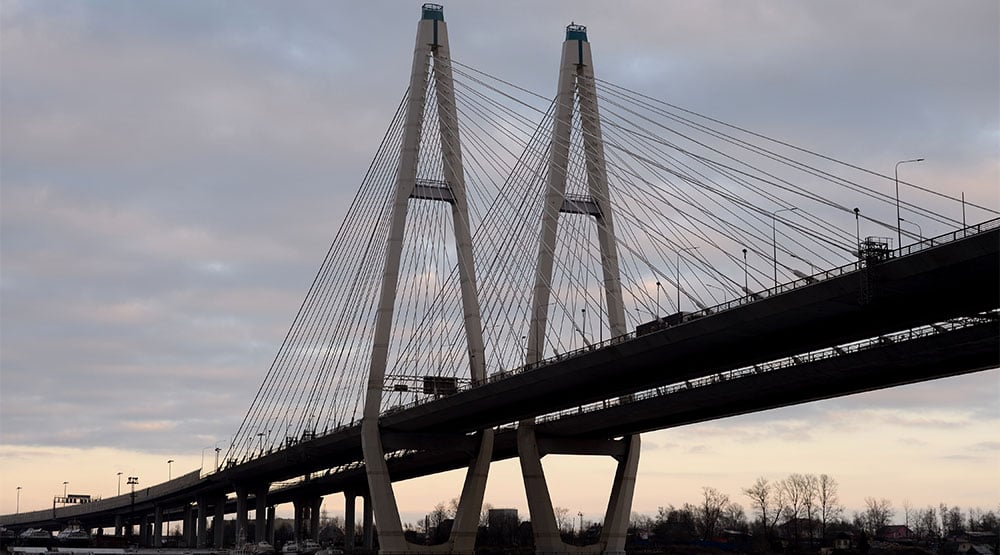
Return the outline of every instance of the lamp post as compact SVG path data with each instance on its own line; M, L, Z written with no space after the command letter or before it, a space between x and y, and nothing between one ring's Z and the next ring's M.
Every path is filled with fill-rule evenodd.
M22 488L21 486L17 486L16 489L16 514L19 514L19 502L20 492Z
M920 225L913 221L900 218L899 222L905 222L914 225L918 230L918 237L921 242L923 241L922 227Z
M860 223L859 219L860 215L860 210L856 206L853 210L856 220L856 253L859 260L861 256L860 245Z
M117 471L117 495L120 496L121 492L120 490L121 486L121 477L123 473L123 472L119 471L118 473Z
M773 269L774 285L777 286L778 282L777 273L776 250L776 228L775 223L777 214L784 211L794 211L799 209L796 207L789 208L780 209L771 213L772 217L772 239L773 255L772 259L773 265Z
M587 344L586 333L586 308L581 308L582 320L582 335L585 348Z
M724 303L728 301L727 292L723 287L715 286L710 284L706 284L705 283L706 287L720 291L722 294Z
M168 471L168 481L170 481L172 477L171 466L174 461L173 459L169 459L168 461L167 459Z
M216 456L215 461L215 465L217 472L219 469L219 456L221 449L220 447L216 446L215 449Z
M680 248L677 252L677 264L676 268L677 272L676 278L677 290L677 309L679 313L681 310L681 299L680 295L681 291L680 280L680 273L681 253L687 251L692 250L696 250L700 247L686 247Z
M901 228L900 206L899 189L898 169L901 164L908 163L922 162L925 158L918 158L899 161L895 164L895 187L896 197L897 219L897 235L899 243L896 248L902 247Z
M744 292L749 294L748 283L748 272L747 255L748 251L745 247L742 250L744 262L744 267L745 279Z
M657 310L658 314L655 316L659 317L659 312L662 310L660 304L660 291L662 286L660 281L656 281L657 293Z

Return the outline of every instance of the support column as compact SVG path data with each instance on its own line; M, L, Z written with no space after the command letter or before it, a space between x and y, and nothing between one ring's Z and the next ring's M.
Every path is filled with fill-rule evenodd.
M301 499L293 499L294 515L294 538L296 542L302 541L304 537L302 533L303 529L303 516L304 504Z
M374 546L373 514L372 499L368 493L363 496L363 546L365 550L372 550Z
M241 547L248 539L247 529L248 517L248 489L244 486L236 486L236 517L235 544L237 548Z
M140 531L139 535L140 541L140 545L146 547L150 547L150 536L149 515L144 513L140 516Z
M309 508L310 512L310 537L315 541L319 541L320 523L321 509L323 498L320 496L310 500Z
M257 487L255 493L255 526L252 541L257 542L264 541L267 522L267 496L269 485L265 484Z
M274 534L275 516L276 510L273 505L267 507L265 531L264 537L267 542L273 545L274 543Z
M197 535L196 548L203 549L207 547L208 504L208 499L204 496L200 496L197 501Z
M114 536L119 537L123 536L123 531L124 533L123 526L124 528L123 518L121 515L115 515L114 524Z
M349 555L353 552L355 544L355 531L356 525L355 506L357 497L355 493L345 491L344 532L344 552Z
M185 546L190 548L194 546L196 542L196 526L194 510L191 504L186 503L183 512L183 535Z
M225 517L225 507L227 500L226 494L220 494L216 501L215 514L213 519L214 539L214 546L217 550L223 548L224 539Z

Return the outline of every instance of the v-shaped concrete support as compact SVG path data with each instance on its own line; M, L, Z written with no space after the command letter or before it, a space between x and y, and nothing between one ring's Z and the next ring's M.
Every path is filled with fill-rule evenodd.
M578 25L569 25L563 46L550 151L548 180L543 209L526 362L530 364L541 360L550 302L550 290L560 212L593 215L597 227L608 315L608 325L613 337L627 334L614 230L590 45L587 39L586 28ZM605 517L601 540L595 545L583 547L566 545L560 538L544 473L533 419L520 421L517 436L520 461L536 544L536 553L623 553L639 458L640 440L638 434L626 438L625 454L620 456ZM577 100L580 108L589 197L586 202L566 198L566 185L573 113Z
M485 380L485 359L460 142L447 31L442 7L425 3L417 31L400 157L397 172L386 256L376 322L362 427L362 445L367 477L382 553L444 552L472 554L493 446L493 430L485 430L479 434L479 447L470 465L449 543L433 547L413 545L406 542L389 474L378 420L382 397L408 204L411 197L451 203L471 378L475 381ZM428 80L432 70L434 78L446 191L417 185L416 181Z

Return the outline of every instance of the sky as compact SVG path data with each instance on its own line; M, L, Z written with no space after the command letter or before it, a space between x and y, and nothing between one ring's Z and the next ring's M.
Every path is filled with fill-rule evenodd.
M208 464L236 430L322 258L407 85L419 2L24 2L0 0L0 513L45 508L67 481L70 493L114 496L120 471L149 485ZM572 21L587 25L600 78L885 173L899 160L924 156L927 162L906 168L908 181L1000 209L1000 6L995 2L661 2L455 2L444 6L454 58L540 92L554 92L563 28ZM1000 370L979 373L644 435L634 510L654 514L658 506L698 501L703 486L713 486L749 508L740 491L761 475L777 480L794 472L832 475L840 482L842 502L852 511L871 496L919 506L940 503L998 509L1000 495ZM547 457L555 504L599 519L613 472L611 460ZM458 493L462 475L450 473L398 485L400 509L411 521ZM485 501L527 511L515 461L494 465ZM337 514L342 501L329 499L325 507ZM972 210L970 222L987 218Z

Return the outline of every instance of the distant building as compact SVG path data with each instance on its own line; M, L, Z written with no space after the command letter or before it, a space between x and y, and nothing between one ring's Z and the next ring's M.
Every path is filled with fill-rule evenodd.
M916 536L911 529L904 525L890 525L879 528L876 533L876 537L883 540L891 541L910 540Z
M520 523L517 509L489 509L487 515L487 532L490 540L493 545L507 546L514 545L516 540L518 528Z

